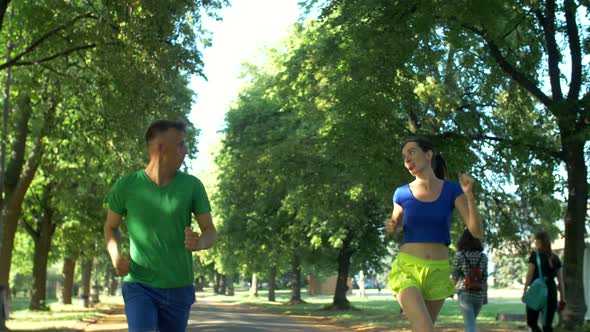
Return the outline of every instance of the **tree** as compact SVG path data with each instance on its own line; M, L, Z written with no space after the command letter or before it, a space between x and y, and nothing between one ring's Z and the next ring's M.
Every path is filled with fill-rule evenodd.
M11 4L11 10L14 14L11 38L15 46L7 61L0 65L2 69L15 68L12 95L18 95L10 123L15 123L2 135L12 142L12 153L2 180L5 185L0 218L1 243L0 264L0 285L7 286L14 231L25 194L33 178L45 147L44 138L48 133L41 129L52 121L44 121L42 115L54 116L56 109L60 111L63 128L74 129L70 133L82 135L81 141L97 146L100 155L114 147L124 155L141 155L141 145L137 141L149 121L156 117L187 118L192 96L187 87L187 74L201 74L202 65L197 40L200 36L206 44L206 36L197 35L203 30L192 28L199 25L201 13L212 15L226 1L190 2L169 2L164 6L156 2L147 2L140 4L84 2L53 3L24 1ZM9 2L0 2L0 21L4 18ZM124 121L130 118L144 119L142 121ZM0 37L4 43L7 37L3 33ZM194 140L190 148L194 153ZM125 160L114 161L125 164Z
M247 264L246 273L255 273L269 276L270 285L269 300L274 301L275 276L286 267L284 257L294 251L305 226L294 222L292 214L282 208L282 203L288 190L286 186L287 174L278 169L285 165L271 157L281 154L292 146L289 139L294 127L294 118L290 112L279 109L272 95L272 75L260 74L252 86L241 93L236 107L228 112L223 148L216 160L220 168L219 184L215 202L220 211L219 215L223 221L219 228L219 241L215 250L221 254L221 266L232 267L229 271L236 273L240 264ZM300 281L299 264L293 262L294 278ZM298 294L300 286L293 286L293 291ZM301 301L300 295L294 295L295 301ZM253 74L257 71L251 68L249 72ZM254 133L267 133L261 136Z
M527 272L527 265L524 258L519 256L505 255L494 255L494 263L495 267L494 278L494 286L501 287L513 287L515 282L522 285Z

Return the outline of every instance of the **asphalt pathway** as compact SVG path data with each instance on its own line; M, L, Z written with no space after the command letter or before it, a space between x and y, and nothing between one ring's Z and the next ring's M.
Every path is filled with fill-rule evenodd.
M198 298L197 302L192 306L187 328L187 332L242 332L269 331L292 332L350 332L354 330L331 324L328 319L316 318L268 313L249 307L237 304L215 301L205 298ZM87 332L102 331L116 332L127 331L127 326L123 309L119 307L119 312L114 312L99 319L93 324L89 325L83 330Z

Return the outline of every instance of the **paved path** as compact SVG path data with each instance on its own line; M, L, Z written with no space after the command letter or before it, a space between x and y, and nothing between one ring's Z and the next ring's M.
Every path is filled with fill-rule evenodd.
M187 331L218 332L239 332L270 331L293 332L309 332L352 331L342 327L330 325L327 319L312 318L301 316L290 316L263 312L252 308L247 308L238 304L232 304L220 302L215 302L205 299L200 298L196 304L192 307Z
M330 324L329 319L315 318L300 316L291 316L268 313L240 305L214 301L204 298L199 298L197 303L192 306L187 331L212 332L249 332L262 331L301 332L348 332L353 330ZM88 326L83 330L87 332L102 331L116 332L127 331L125 316L120 307L118 311L103 317L95 323Z
M259 331L268 332L272 331L289 332L360 332L409 331L407 330L389 330L359 326L352 329L337 325L330 318L317 318L267 313L254 307L218 301L205 297L199 297L196 303L192 306L187 331L192 332L252 332ZM127 326L123 306L116 306L109 314L99 315L98 320L82 328L86 332L122 332L127 331ZM480 330L484 332L510 332L510 329L488 327ZM463 329L439 327L436 331L453 332L462 332ZM388 294L380 294L376 296L385 296Z

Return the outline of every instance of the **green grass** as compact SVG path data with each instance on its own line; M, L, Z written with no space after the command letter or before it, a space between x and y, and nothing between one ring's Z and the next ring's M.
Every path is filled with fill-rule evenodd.
M348 326L362 325L367 326L384 326L388 328L409 328L409 322L399 314L400 307L397 301L391 296L372 296L368 298L361 298L352 294L347 297L355 309L346 311L330 310L323 309L332 302L332 296L307 296L302 289L302 298L308 304L296 305L284 305L290 298L290 290L280 290L276 292L276 302L267 302L267 291L259 291L259 298L250 298L247 291L239 291L233 296L215 295L210 298L226 302L240 303L244 305L253 306L262 310L282 314L316 317L329 317L342 324ZM484 306L478 317L478 326L492 327L512 329L525 328L526 322L514 322L496 321L496 313L524 313L524 305L513 301L506 301L506 303L491 303ZM458 328L465 327L460 309L456 301L447 299L437 321L437 326L443 327Z
M101 296L101 302L99 306L94 308L84 308L81 300L73 300L73 304L69 305L65 305L52 300L46 302L49 310L41 311L32 311L28 309L29 303L29 298L18 298L12 299L13 312L10 315L7 325L11 330L24 331L59 331L67 330L80 321L92 317L106 309L110 305L123 303L121 297L113 297Z

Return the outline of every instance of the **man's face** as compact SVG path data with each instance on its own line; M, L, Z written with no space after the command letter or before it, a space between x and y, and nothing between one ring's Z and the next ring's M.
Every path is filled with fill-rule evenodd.
M160 156L165 165L177 169L179 169L183 162L184 158L188 152L185 141L185 133L176 129L170 129L161 135Z

